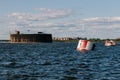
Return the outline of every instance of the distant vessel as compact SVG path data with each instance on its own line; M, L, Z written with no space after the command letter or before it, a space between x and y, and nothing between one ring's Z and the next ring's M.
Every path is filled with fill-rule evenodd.
M115 41L111 40L110 41L109 39L105 41L105 46L112 46L116 45Z
M10 34L10 42L13 43L26 43L39 42L52 42L52 34L48 34L40 32L39 32L36 34L20 34L20 31L16 31L16 33L14 34Z

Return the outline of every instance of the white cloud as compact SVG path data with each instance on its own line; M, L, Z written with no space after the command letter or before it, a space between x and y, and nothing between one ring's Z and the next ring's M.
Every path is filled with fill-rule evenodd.
M39 21L51 19L56 19L66 17L72 15L72 11L71 10L59 9L54 9L42 8L37 9L41 12L38 14L32 14L22 13L18 13L16 12L9 15L9 16L18 18L19 19L27 20L34 21Z
M98 17L94 18L82 19L77 22L82 23L87 23L92 24L90 23L95 24L100 24L98 25L102 24L106 25L107 23L109 25L110 23L110 25L115 23L115 24L119 22L120 22L120 17L106 17L100 18L102 17Z
M2 28L1 28L3 32L0 32L0 34L6 34L10 32L8 31L13 31L17 29L21 31L22 33L26 33L27 30L30 30L31 33L39 32L39 31L48 33L52 33L54 35L52 36L61 37L67 36L74 37L86 37L90 38L94 37L101 38L107 38L112 37L110 38L115 38L119 37L120 27L120 17L99 17L83 19L76 20L74 17L74 19L70 19L70 16L74 13L70 10L60 9L54 9L42 8L38 8L39 13L34 14L30 13L18 13L16 12L9 14L9 18L3 19L0 20L0 23L6 27ZM63 20L64 18L64 22ZM65 19L66 18L68 19ZM112 34L109 34L110 33Z

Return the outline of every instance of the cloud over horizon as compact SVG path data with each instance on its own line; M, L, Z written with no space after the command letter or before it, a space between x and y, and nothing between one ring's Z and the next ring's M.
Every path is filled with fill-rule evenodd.
M9 15L9 16L19 18L17 19L21 19L31 21L40 21L52 19L56 19L70 16L72 13L72 11L71 10L59 9L55 9L41 8L37 8L37 9L39 12L39 14L35 14L21 13L15 12Z
M53 37L62 37L66 36L71 37L80 37L97 38L109 38L111 37L116 38L120 35L117 34L120 32L120 16L116 17L97 17L93 18L79 19L73 18L71 19L70 17L75 14L73 10L59 9L40 8L37 8L35 9L39 12L35 13L24 13L14 12L10 14L8 14L8 19L6 23L5 28L3 28L3 32L2 33L16 30L17 29L23 32L24 33L28 31L26 30L31 30L32 33L42 31L40 32L52 33L53 35ZM0 23L3 24L4 24L4 20L0 20ZM109 34L110 33L112 34Z

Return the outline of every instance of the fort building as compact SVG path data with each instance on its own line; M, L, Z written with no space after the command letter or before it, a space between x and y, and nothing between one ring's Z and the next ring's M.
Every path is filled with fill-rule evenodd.
M13 43L25 43L38 42L52 42L52 34L48 34L40 32L39 32L36 34L21 34L20 31L16 31L15 34L10 34L10 42Z

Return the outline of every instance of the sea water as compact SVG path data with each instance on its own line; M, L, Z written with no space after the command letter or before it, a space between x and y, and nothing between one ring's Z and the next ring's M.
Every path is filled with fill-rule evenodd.
M76 51L77 45L79 43L75 42L55 42L51 43L41 43L21 44L16 44L4 43L0 43L0 80L120 80L120 45L118 42L116 46L106 47L105 48L104 43L96 43L96 46L94 51L89 51L85 53L83 53Z

